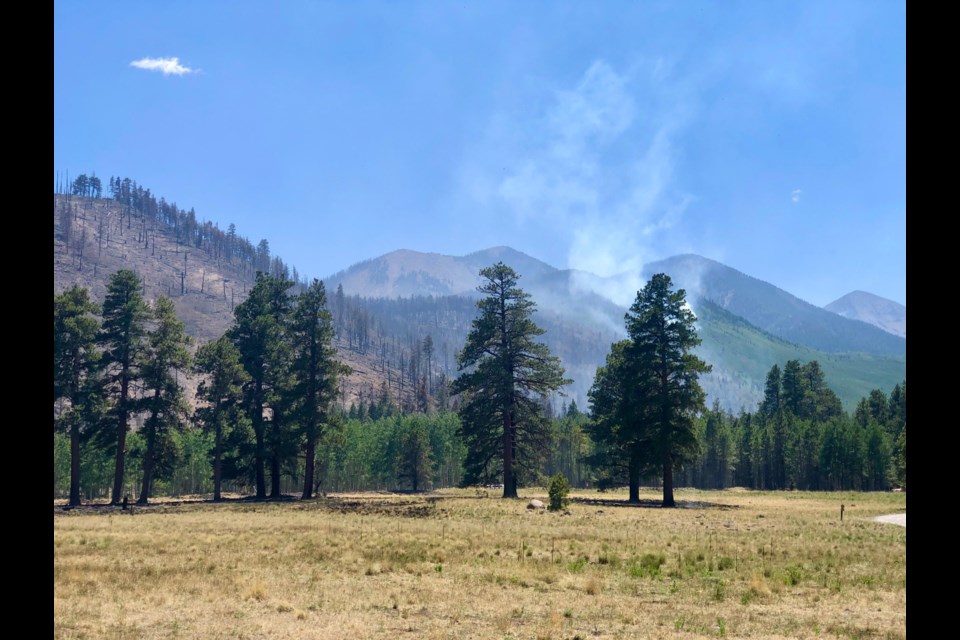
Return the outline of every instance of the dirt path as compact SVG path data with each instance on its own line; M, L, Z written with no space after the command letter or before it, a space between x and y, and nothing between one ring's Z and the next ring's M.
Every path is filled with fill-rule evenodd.
M898 525L906 527L906 513L889 514L889 515L878 516L874 518L875 521L889 523Z

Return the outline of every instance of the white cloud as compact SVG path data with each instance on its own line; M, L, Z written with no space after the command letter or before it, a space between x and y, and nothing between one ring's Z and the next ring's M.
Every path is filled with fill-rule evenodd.
M800 189L796 189L791 192L791 201L795 204L800 202L802 190Z
M144 58L130 62L130 66L151 71L159 71L166 75L183 75L196 72L192 69L181 65L177 56L170 58Z

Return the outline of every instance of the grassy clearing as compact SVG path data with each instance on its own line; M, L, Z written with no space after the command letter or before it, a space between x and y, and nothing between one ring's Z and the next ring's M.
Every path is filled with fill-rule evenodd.
M107 508L54 512L54 625L56 638L517 638L546 639L671 637L831 638L892 639L906 636L906 529L872 521L872 516L906 510L906 494L841 494L679 491L676 498L685 508L670 510L626 506L626 493L573 492L569 515L526 511L526 501L505 501L481 491L451 490L416 496L381 494L338 495L310 502L160 504L128 514ZM546 490L530 490L524 494L546 501ZM841 523L840 503L847 507Z

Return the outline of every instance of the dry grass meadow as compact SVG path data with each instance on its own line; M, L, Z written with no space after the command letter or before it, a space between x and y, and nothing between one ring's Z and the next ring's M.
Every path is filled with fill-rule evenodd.
M131 514L104 506L54 511L54 634L56 638L188 639L267 638L524 638L536 639L651 638L904 638L906 634L906 528L872 521L873 516L906 511L905 493L765 493L733 489L718 492L683 490L676 494L683 508L660 510L652 489L641 492L650 505L627 507L625 493L574 492L568 514L527 511L527 500L500 500L496 491L448 490L419 495L341 494L306 502L160 502ZM525 496L547 500L545 490L527 489Z

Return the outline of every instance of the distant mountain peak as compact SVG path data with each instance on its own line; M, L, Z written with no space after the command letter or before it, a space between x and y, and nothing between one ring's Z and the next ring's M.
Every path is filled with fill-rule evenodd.
M664 272L671 276L677 288L683 288L694 303L701 298L714 302L724 309L746 319L753 325L782 339L830 353L847 352L859 352L889 355L904 355L906 350L905 333L898 335L855 314L838 314L832 309L824 309L811 304L772 284L748 275L714 260L693 254L684 254L651 263L644 267L644 273L647 277L657 272Z
M906 307L899 303L866 291L854 290L825 306L824 308L843 317L868 323L894 335L906 338Z

